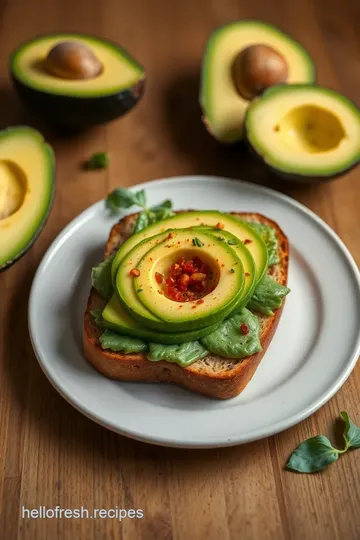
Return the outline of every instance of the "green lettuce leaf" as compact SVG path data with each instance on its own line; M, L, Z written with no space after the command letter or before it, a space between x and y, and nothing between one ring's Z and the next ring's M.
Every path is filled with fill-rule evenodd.
M115 253L108 257L103 261L93 268L91 276L92 280L92 285L99 293L101 297L105 300L109 300L113 293L113 288L111 276L111 265L115 255Z
M186 367L198 360L207 356L208 352L199 341L194 341L178 345L166 345L155 343L149 343L149 350L148 359L152 361L159 361L164 360L171 363L176 363L182 367Z
M121 335L118 334L109 330L105 330L105 331L99 338L101 345L103 349L109 349L115 352L122 352L127 354L132 353L138 353L145 352L149 349L146 343L139 339Z
M274 314L273 309L278 309L282 304L283 299L290 291L290 289L284 286L279 284L269 276L265 275L256 287L252 296L246 307L248 308L270 316Z
M258 318L244 307L240 312L226 320L213 332L200 340L202 345L211 352L218 355L230 358L242 358L256 353L262 350L260 339L260 327ZM240 327L244 326L245 331L247 328L247 333Z
M280 262L279 251L279 245L275 229L269 226L259 223L249 222L248 224L259 234L261 235L266 245L268 250L269 260L269 265L276 264Z

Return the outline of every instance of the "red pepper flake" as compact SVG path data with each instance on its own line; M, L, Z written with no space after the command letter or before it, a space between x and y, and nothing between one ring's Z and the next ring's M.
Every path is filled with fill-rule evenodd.
M173 238L173 234L170 232L167 237L167 239L172 239Z
M242 242L246 245L252 243L252 240L248 239L246 239Z
M140 275L140 270L136 269L131 269L129 273L131 277L139 277Z
M160 295L164 295L164 291L160 289L159 288L158 292Z
M222 268L226 266L225 265L224 263L222 264L221 265Z
M243 334L246 335L249 333L249 328L247 324L243 323L240 326L240 328Z
M196 304L200 305L200 304L204 303L204 300L202 299L198 299L200 300L197 300Z
M178 308L179 309L183 308L183 305L179 305Z
M151 263L153 260L153 258L151 257L149 259Z
M157 283L161 284L163 282L163 278L162 274L161 274L158 272L155 273L155 278L157 282Z
M198 306L194 305L193 304L192 309L194 309Z
M248 277L250 276L250 273L249 272L245 272L245 276Z
M217 222L216 228L219 229L223 229L224 228L224 224L223 224L219 222L218 224Z

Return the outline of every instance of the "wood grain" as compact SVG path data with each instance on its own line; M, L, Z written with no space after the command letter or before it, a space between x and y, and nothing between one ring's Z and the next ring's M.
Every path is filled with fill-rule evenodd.
M187 451L153 447L117 436L84 418L57 394L41 371L32 352L27 329L27 301L33 275L46 248L70 220L117 185L127 186L163 176L202 173L239 177L284 191L312 209L336 230L360 264L360 221L357 213L360 205L360 181L358 169L333 183L303 189L286 186L247 156L245 150L221 147L206 134L200 121L197 100L200 59L208 34L219 25L236 18L255 17L278 25L304 43L318 64L318 81L359 101L360 83L360 13L358 0L303 0L297 3L286 0L220 0L174 1L75 0L3 0L0 4L0 127L24 122L40 128L54 146L58 162L57 195L49 222L33 249L12 268L0 275L0 537L7 540L88 539L163 540L167 539L282 540L357 540L360 536L360 452L350 453L321 475L304 476L284 472L284 465L293 448L303 439L320 432L334 437L334 419L345 407L360 425L360 369L359 365L344 386L326 406L300 425L269 439L235 448L204 451ZM11 90L5 58L18 43L41 33L66 30L93 33L121 42L148 68L148 87L142 103L124 119L73 138L59 137L22 109ZM35 520L21 518L21 506L29 507L98 508L129 507L142 508L146 514L142 520L83 519ZM108 150L113 156L108 170L89 174L81 171L80 163L95 151Z

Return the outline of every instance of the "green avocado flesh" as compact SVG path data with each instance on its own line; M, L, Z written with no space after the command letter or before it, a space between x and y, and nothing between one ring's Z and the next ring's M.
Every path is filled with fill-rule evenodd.
M360 109L346 98L335 91L318 86L296 85L282 85L269 89L248 108L245 122L248 141L257 155L276 172L294 177L329 177L337 175L352 167L360 161Z
M154 224L136 234L132 235L120 248L117 253L112 264L112 277L114 281L121 262L128 253L142 241L154 235L166 232L168 229L197 227L204 226L216 228L219 224L221 228L215 230L214 234L223 230L232 234L242 242L246 242L246 246L250 253L256 263L256 267L257 281L259 281L266 271L268 264L268 254L265 242L257 232L247 223L238 219L233 216L216 211L199 211L195 212L184 212Z
M9 266L22 256L37 238L43 227L50 211L53 199L55 186L55 159L52 149L44 140L40 133L29 127L13 127L0 132L0 271Z
M200 96L200 103L202 108L204 122L209 132L221 142L230 143L240 140L245 136L244 119L247 108L250 102L238 93L233 78L233 67L236 57L247 47L258 44L269 46L280 54L288 65L288 74L287 83L305 83L312 84L315 80L315 67L308 53L299 43L273 26L259 21L245 20L230 23L219 28L211 36L207 43L203 59Z
M250 307L257 311L268 314L282 305L282 299L290 291L265 275L269 264L276 264L279 260L279 246L275 230L270 227L248 222L217 211L183 212L152 225L130 237L117 252L93 269L92 276L93 285L107 302L105 309L92 313L95 324L105 330L101 338L102 348L131 354L141 352L146 354L149 360L174 362L184 368L211 353L230 358L243 358L261 350L259 321L257 316L243 306ZM168 279L182 258L183 262L199 260L207 279L204 295L193 299L175 299L169 296ZM198 270L184 270L195 276Z

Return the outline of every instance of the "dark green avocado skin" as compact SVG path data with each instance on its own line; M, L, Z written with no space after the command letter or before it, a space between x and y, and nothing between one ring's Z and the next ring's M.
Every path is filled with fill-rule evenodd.
M55 160L54 153L51 147L46 143L46 150L47 154L52 166L51 169L51 178L48 180L51 181L51 191L47 209L46 213L43 217L37 228L36 232L29 243L11 259L0 265L0 273L8 269L21 259L35 243L38 238L45 227L51 212L54 203L56 188L56 179ZM13 128L7 128L10 130Z
M282 179L289 184L293 184L301 187L312 186L316 184L324 183L341 178L350 172L358 166L360 162L360 159L345 169L337 173L324 176L309 176L300 174L286 173L277 169L274 167L270 166L262 156L256 152L247 139L246 140L246 146L250 154L267 169L272 173Z
M21 82L10 72L10 75L14 86L22 102L33 112L40 116L48 123L55 126L79 129L86 128L91 126L104 124L114 120L122 116L128 112L136 105L143 95L145 88L145 78L141 80L131 88L112 95L95 97L83 98L61 95L55 95L30 88Z

